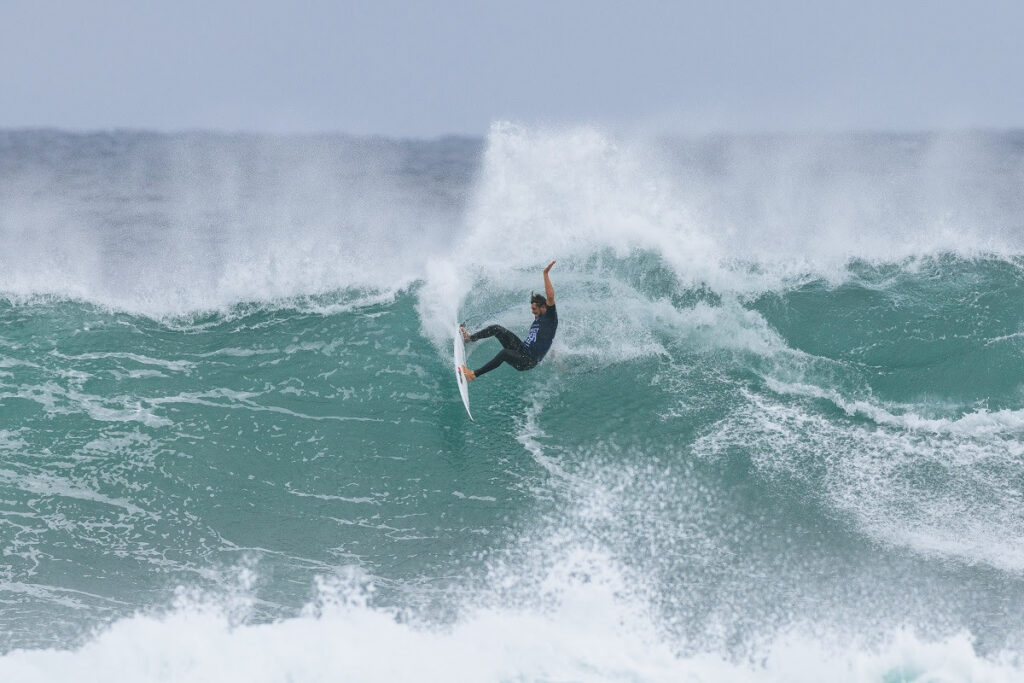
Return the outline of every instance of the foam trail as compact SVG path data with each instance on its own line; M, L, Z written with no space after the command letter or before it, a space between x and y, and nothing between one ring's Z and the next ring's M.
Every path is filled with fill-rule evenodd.
M923 428L913 420L891 418L876 426L832 419L816 412L811 406L789 405L744 391L748 403L717 424L693 444L696 456L715 459L739 443L750 449L752 461L761 475L773 480L801 481L810 495L822 498L828 507L850 516L869 537L921 553L956 557L968 562L984 562L1014 574L1024 572L1024 518L1021 514L1021 496L1014 486L1016 468L1024 450L1016 435L1016 423L1009 435L985 420L974 428L959 422L937 421L940 430L928 423ZM888 415L874 408L869 413Z
M836 390L829 390L807 384L782 382L770 377L765 380L769 388L780 394L818 398L830 401L849 415L864 415L879 424L898 427L913 431L931 432L939 434L956 434L983 438L1005 434L1012 436L1024 432L1024 410L1005 410L991 411L984 409L970 412L954 419L924 417L913 412L914 406L881 406L867 400L849 400Z

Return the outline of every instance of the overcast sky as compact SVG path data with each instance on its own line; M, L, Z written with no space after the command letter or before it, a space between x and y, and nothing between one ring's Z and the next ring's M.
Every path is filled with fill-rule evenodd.
M687 1L515 0L394 1L258 0L0 0L0 127L204 129L280 132L335 132L423 137L451 134L481 135L497 119L534 123L590 123L700 134L712 131L997 128L1024 127L1024 4L1018 1L778 0L771 2L724 0Z

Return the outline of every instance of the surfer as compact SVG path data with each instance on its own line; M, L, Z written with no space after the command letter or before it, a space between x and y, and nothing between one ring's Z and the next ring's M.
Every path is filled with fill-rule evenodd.
M521 371L532 369L539 364L551 346L558 323L553 287L549 277L549 272L556 262L552 261L543 271L545 295L533 294L530 301L531 311L535 317L525 341L519 339L516 335L500 325L492 325L470 335L464 327L460 327L463 339L467 343L490 337L496 337L503 348L491 361L474 371L462 365L463 376L470 381L496 368L504 362Z

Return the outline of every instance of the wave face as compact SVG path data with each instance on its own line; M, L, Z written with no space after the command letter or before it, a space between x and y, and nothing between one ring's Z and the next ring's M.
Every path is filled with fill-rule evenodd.
M1024 137L1017 134L626 139L589 128L538 130L497 123L486 140L407 141L200 135L0 133L0 679L21 681L95 680L1020 680L1024 668L1024 382ZM449 365L451 324L529 326L528 295L551 259L561 324L549 359L527 374L501 367L470 387L476 424L466 419ZM498 348L489 340L469 347L469 365L481 366Z

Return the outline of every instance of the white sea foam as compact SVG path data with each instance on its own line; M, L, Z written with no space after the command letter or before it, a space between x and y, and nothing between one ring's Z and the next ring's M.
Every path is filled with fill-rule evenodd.
M967 632L934 641L898 629L870 644L839 640L809 629L794 629L770 641L756 657L736 659L720 652L687 651L684 644L665 643L643 615L617 595L615 583L599 576L583 581L569 573L550 577L560 584L557 599L545 608L490 607L468 610L449 624L424 624L371 604L372 590L321 582L319 598L299 616L256 625L239 620L239 606L186 597L169 613L135 616L119 620L74 650L18 650L0 657L0 678L21 683L63 680L143 683L173 681L258 683L262 681L516 681L520 680L641 681L838 681L864 682L897 680L946 681L1015 681L1023 674L1020 664L1007 655L980 656Z
M92 352L79 354L71 356L63 354L54 350L50 355L65 361L102 360L113 359L130 361L134 363L160 367L171 372L188 374L194 369L195 364L189 361L152 358L131 352Z
M47 497L58 497L88 501L122 509L130 515L143 516L146 512L126 499L114 498L56 476L43 473L26 473L7 470L0 470L0 483L20 490Z
M768 377L765 381L769 388L780 394L810 397L828 400L841 409L848 415L863 415L878 424L893 426L915 431L964 435L981 438L1002 435L1018 435L1024 431L1024 410L1003 409L994 411L983 409L972 411L955 418L928 418L914 412L921 407L913 405L886 405L868 400L853 400L843 396L840 392L810 384L784 382Z
M32 401L42 406L46 412L52 415L63 415L79 413L85 413L92 419L103 422L137 422L149 427L166 427L173 423L169 420L154 413L149 401L129 396L102 397L86 393L73 388L62 387L53 382L47 382L40 385L22 386L15 392L0 392L0 398L18 398ZM65 371L66 375L75 371ZM73 384L81 384L79 380Z
M895 416L870 404L851 406L851 413L881 417L878 423L867 424L825 416L804 405L783 403L745 390L746 405L715 424L694 444L694 452L701 457L720 457L736 445L748 452L758 472L769 480L788 479L803 482L810 492L840 514L849 517L869 537L920 552L958 558L969 563L983 562L1013 573L1024 573L1024 499L1014 483L1024 449L1015 417L1009 432L981 416L962 421L925 421Z

